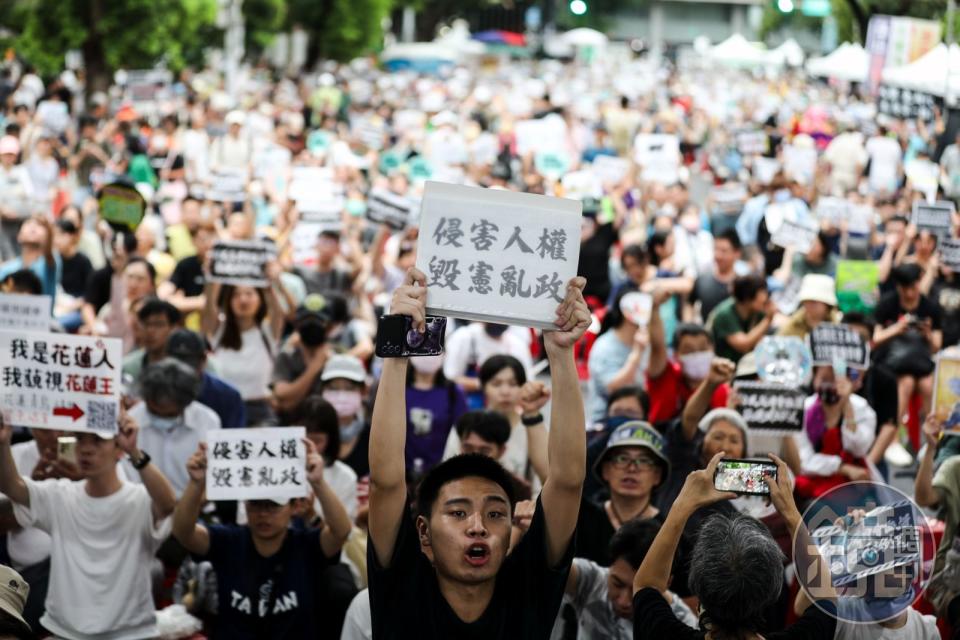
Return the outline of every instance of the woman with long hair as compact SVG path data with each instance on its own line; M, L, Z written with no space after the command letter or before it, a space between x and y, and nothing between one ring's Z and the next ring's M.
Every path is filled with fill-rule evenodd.
M205 304L202 321L203 331L213 346L213 362L220 376L240 391L246 408L248 426L277 425L277 419L271 398L270 383L275 359L285 320L277 294L278 289L283 295L288 296L280 281L280 268L276 262L267 265L268 286L264 289L247 286L224 285L207 281L205 288Z
M62 274L62 263L53 246L53 226L44 216L34 215L24 221L17 235L17 240L21 253L19 257L9 260L0 266L0 281L11 273L27 268L37 274L42 284L44 295L55 297L58 284Z

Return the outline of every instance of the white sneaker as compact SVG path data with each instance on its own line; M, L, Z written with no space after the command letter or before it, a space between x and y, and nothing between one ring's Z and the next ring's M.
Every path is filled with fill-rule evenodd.
M887 463L893 466L900 467L908 467L913 464L914 459L898 440L894 440L887 448L884 454L884 458Z

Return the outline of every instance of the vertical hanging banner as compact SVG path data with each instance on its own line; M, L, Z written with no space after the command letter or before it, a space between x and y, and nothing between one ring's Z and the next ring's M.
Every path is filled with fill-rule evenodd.
M72 431L94 432L110 435L116 434L121 389L122 344L119 339L76 336L61 334L0 331L0 363L3 386L0 396L0 409L14 425Z
M437 315L553 329L556 306L563 300L568 281L577 274L582 206L579 201L506 191L427 182L421 209L417 257L417 266L428 278L427 311Z

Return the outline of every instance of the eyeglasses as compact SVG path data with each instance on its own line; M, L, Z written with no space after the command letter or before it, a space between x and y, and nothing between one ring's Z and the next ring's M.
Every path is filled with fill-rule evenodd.
M645 457L641 458L633 458L625 454L619 454L611 457L610 461L616 469L621 470L633 467L641 471L648 470L654 468L657 464L653 459Z

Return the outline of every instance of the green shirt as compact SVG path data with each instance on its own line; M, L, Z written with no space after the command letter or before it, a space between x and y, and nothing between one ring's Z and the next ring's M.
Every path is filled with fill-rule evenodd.
M726 358L736 363L744 355L728 344L728 337L741 332L747 333L764 319L764 313L754 313L746 321L737 314L734 298L731 297L719 304L712 313L712 330L715 354L720 357Z

